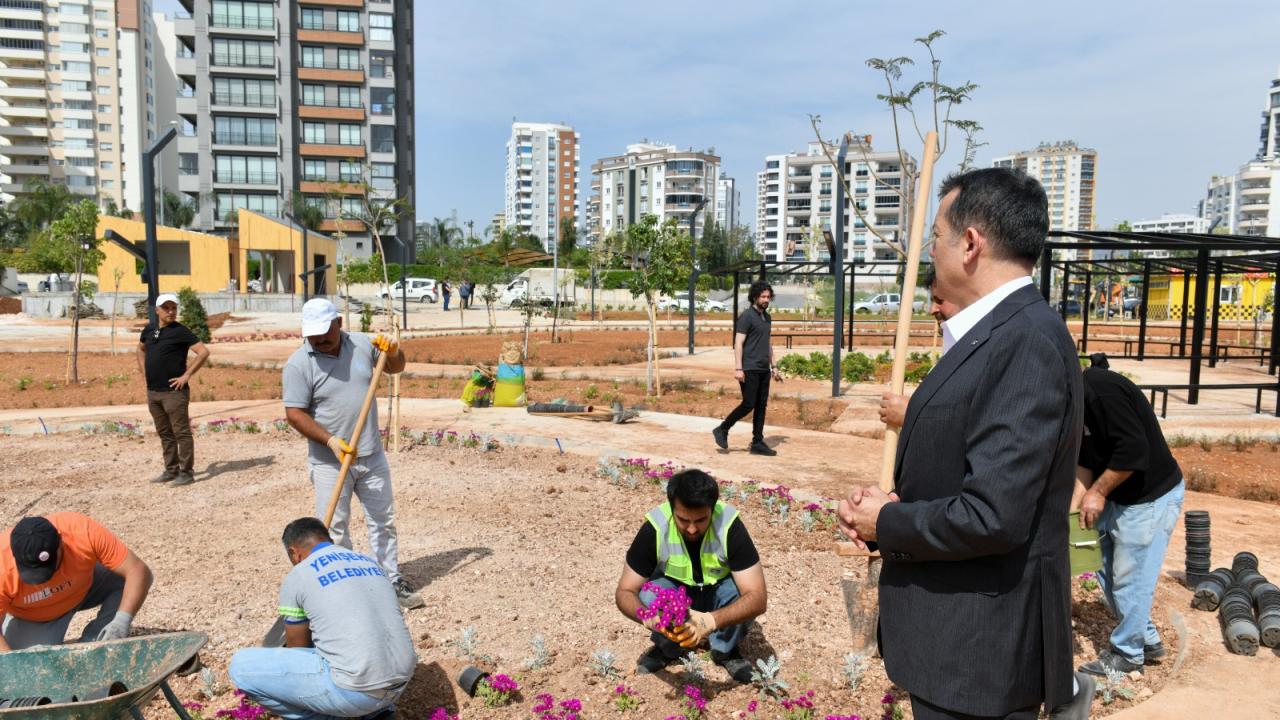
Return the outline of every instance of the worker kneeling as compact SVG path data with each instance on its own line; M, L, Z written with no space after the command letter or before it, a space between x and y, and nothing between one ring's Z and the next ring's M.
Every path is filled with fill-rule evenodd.
M0 652L62 643L75 613L98 607L97 617L88 623L78 640L82 642L127 638L134 617L147 596L153 580L152 571L109 530L88 516L73 512L61 512L42 517L25 517L0 540L0 618L3 622Z
M741 656L738 646L751 620L765 613L768 595L759 555L735 508L719 501L719 489L715 480L703 471L692 469L675 474L667 485L667 502L651 510L627 553L624 569L616 591L616 603L623 615L652 629L653 646L638 659L637 673L655 673L708 640L714 661L723 667L739 683L751 682L751 664ZM657 632L658 618L642 622L636 612L654 601L654 593L643 588L647 582L665 589L684 587L692 602L687 623L674 631Z
M286 526L282 539L293 567L281 586L279 608L286 630L285 648L251 648L238 651L232 658L228 674L237 688L275 715L290 720L332 717L351 718L393 714L394 705L412 676L416 663L415 650L392 584L374 559L333 544L327 528L317 518L300 518Z

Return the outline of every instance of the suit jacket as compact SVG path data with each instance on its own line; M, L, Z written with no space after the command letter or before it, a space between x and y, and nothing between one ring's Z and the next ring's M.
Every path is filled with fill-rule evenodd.
M1068 511L1082 429L1083 387L1075 346L1064 324L1031 285L1009 295L946 353L910 399L898 445L895 484L902 502L885 505L877 522L878 543L884 562L880 583L881 648L889 678L912 694L948 710L980 716L998 716L1042 702L1051 709L1072 697L1072 654L1068 544Z

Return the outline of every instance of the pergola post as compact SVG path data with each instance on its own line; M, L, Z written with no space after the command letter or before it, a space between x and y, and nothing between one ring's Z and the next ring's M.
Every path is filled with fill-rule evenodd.
M737 319L739 315L739 271L735 269L733 272L733 289L732 293L733 303L733 326L731 326L731 348L733 345L733 334L735 331Z
M1149 296L1151 269L1151 261L1147 258L1143 263L1142 288L1142 296L1139 308L1139 330L1137 360L1143 361L1145 356L1145 349L1148 315L1147 305Z
M1277 356L1280 352L1280 261L1277 261L1275 269L1275 283L1273 283L1273 299L1272 322L1270 344L1270 360L1268 374L1275 375L1280 364Z
M1198 385L1200 381L1202 355L1205 327L1205 314L1207 310L1207 298L1209 275L1209 249L1198 250L1196 266L1195 319L1193 325L1189 383L1191 387L1188 391L1188 404L1198 404Z
M759 267L759 281L767 281L767 266L766 262L762 260Z
M1210 349L1209 368L1215 368L1217 363L1218 355L1220 302L1220 294L1223 270L1223 264L1220 259L1214 262L1214 282L1213 289L1210 340Z
M1183 268L1182 276L1184 281L1181 309L1181 315L1179 345L1179 357L1186 357L1186 335L1187 331L1188 307L1190 296L1190 272L1185 268Z
M1040 263L1040 289L1042 296L1047 304L1050 300L1051 294L1051 271L1052 249L1046 245L1042 251Z
M848 312L847 321L847 334L848 338L847 347L848 351L852 353L854 346L854 314L856 275L856 265L853 261L848 264L849 273Z
M1084 354L1088 354L1088 336L1090 313L1089 303L1091 296L1092 286L1091 282L1092 274L1087 268L1084 272L1084 282L1086 290L1084 301L1081 306L1082 312L1082 334L1080 344L1080 352Z
M1070 273L1070 262L1066 260L1063 264L1063 273L1062 286L1060 294L1061 298L1060 303L1060 314L1064 322L1067 323L1068 312L1067 307Z

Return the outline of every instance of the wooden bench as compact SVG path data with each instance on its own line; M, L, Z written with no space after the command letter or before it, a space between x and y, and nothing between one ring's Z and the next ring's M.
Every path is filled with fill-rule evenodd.
M1162 397L1160 409L1160 417L1164 419L1167 415L1168 394L1170 390L1190 390L1194 388L1201 390L1244 390L1249 389L1256 390L1255 412L1262 414L1262 396L1264 391L1276 392L1276 401L1275 416L1280 418L1280 382L1270 382L1268 383L1204 383L1196 385L1186 384L1161 384L1137 385L1139 389L1150 392L1150 402L1154 408L1156 394L1161 393Z
M1235 359L1258 359L1260 366L1265 365L1271 354L1270 348L1228 343L1218 343L1216 360L1226 362L1232 359L1232 349L1236 350ZM1098 337L1090 337L1089 341L1095 343L1122 343L1124 348L1122 357L1129 359L1136 358L1135 350L1139 342L1137 338L1119 337L1114 338ZM1168 346L1168 356L1174 356L1175 349L1184 345L1179 340L1162 338L1147 338L1145 346ZM1204 346L1203 359L1211 360L1211 347L1207 342ZM1084 344L1083 338L1077 338L1077 350L1083 352ZM1153 359L1161 357L1153 354Z
M785 349L792 349L794 338L804 339L809 338L817 340L832 340L832 333L804 332L774 332L770 333L772 338L784 338ZM855 342L861 338L870 338L887 340L891 345L896 339L896 332L874 332L856 331L853 336ZM908 338L915 339L923 339L927 340L933 338L932 334L911 333ZM842 348L848 349L848 334L841 334Z

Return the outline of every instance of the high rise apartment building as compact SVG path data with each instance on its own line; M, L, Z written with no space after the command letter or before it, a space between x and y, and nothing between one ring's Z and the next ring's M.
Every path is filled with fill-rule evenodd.
M517 229L540 239L549 253L560 236L561 223L566 219L576 225L580 206L578 177L580 157L578 134L571 126L560 124L514 122L507 145L504 216L505 227Z
M830 257L824 241L812 242L826 230L834 230L836 185L839 181L833 165L822 151L821 143L809 142L806 151L765 157L765 170L757 173L757 227L758 249L762 257L769 260L820 260ZM904 177L902 162L897 151L877 152L872 148L870 135L856 139L846 158L844 171L854 197L844 200L845 259L855 263L898 260L898 254L890 243L901 244L908 231L909 203L898 192ZM889 265L858 268L859 273L893 275L897 269ZM907 155L908 172L914 172L916 161Z
M1209 181L1206 196L1199 203L1199 215L1205 222L1205 227L1214 226L1215 230L1232 234L1237 234L1237 210L1238 212L1236 189L1237 179L1235 175L1223 176L1214 175Z
M723 172L717 181L715 222L720 227L728 230L740 224L741 195L734 178L727 177Z
M1276 78L1271 81L1262 113L1262 122L1260 134L1260 147L1257 159L1264 160L1275 160L1280 159L1280 69Z
M1275 237L1280 236L1280 71L1271 82L1265 97L1259 151L1255 158L1243 164L1233 176L1212 176L1205 197L1200 203L1200 215L1209 222L1219 220L1218 227L1234 234Z
M22 195L28 182L41 181L66 185L72 193L94 199L104 206L108 201L123 205L125 155L122 150L122 94L128 81L124 74L117 32L118 25L133 27L138 25L140 0L103 0L0 0L0 201ZM142 3L147 14L150 3Z
M587 233L590 242L622 232L648 214L656 215L660 223L674 218L683 230L688 228L689 218L699 204L705 201L705 206L697 218L697 232L700 236L707 223L718 216L717 184L721 159L710 151L679 150L676 146L657 143L642 142L627 146L625 154L603 158L592 165L592 196L588 206Z
M290 211L292 199L323 210L321 232L340 238L342 257L364 258L377 251L365 225L351 218L360 215L367 184L372 203L414 195L414 160L412 48L413 0L300 0L282 3L255 0L180 0L190 17L175 18L176 107L180 130L176 149L179 190L199 206L197 227L220 234L232 234L236 209L243 208L280 218ZM381 231L388 260L412 260L414 219L409 210L396 225Z
M1048 197L1050 230L1085 231L1094 229L1096 221L1096 177L1098 156L1095 150L1078 146L1073 140L1054 143L1042 143L1034 150L1019 152L993 160L993 166L1011 168L1024 172L1040 181Z

